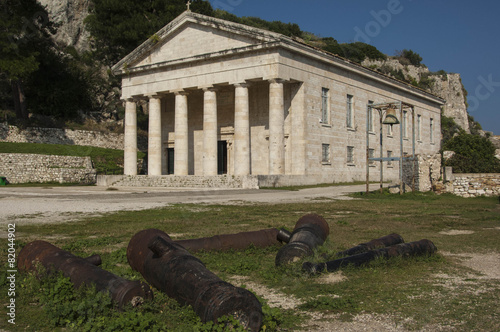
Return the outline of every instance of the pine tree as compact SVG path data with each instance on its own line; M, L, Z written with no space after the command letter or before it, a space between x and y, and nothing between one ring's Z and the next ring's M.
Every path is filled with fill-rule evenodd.
M49 33L54 32L54 26L49 20L48 15L44 8L34 0L2 0L0 4L0 79L8 80L12 88L13 97L17 119L28 119L28 114L24 89L24 81L33 73L37 70L39 66L40 44L49 40Z

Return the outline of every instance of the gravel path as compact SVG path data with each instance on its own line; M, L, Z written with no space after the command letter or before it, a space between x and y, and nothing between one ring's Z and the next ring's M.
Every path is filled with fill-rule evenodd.
M105 187L8 187L0 188L0 227L10 222L16 222L17 224L62 222L76 220L84 216L127 210L140 210L163 207L177 203L241 204L250 203L282 203L326 199L350 199L344 194L365 190L365 185L345 186L305 189L296 191L272 190L208 190L153 188L121 187L111 191Z

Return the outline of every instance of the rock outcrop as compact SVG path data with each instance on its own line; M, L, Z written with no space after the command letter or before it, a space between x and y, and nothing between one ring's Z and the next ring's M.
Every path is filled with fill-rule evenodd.
M59 25L57 32L54 37L57 44L64 48L65 47L72 46L78 51L88 50L90 46L89 37L90 36L88 32L85 28L84 20L89 13L90 0L37 0L41 5L46 7L50 20L54 23Z
M458 125L463 128L466 132L470 132L465 93L466 93L461 80L460 74L447 73L442 71L436 73L430 72L428 68L424 66L402 65L398 59L389 57L387 60L365 60L362 64L367 67L381 72L395 78L416 84L421 84L418 86L446 100L444 107L444 115L453 118Z

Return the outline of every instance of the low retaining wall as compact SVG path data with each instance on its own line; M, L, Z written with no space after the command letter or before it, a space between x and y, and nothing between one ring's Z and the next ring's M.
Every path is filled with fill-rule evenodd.
M97 175L97 186L136 187L158 187L181 188L208 188L231 189L257 189L263 187L279 187L290 186L313 185L320 183L332 183L331 179L323 179L326 181L321 182L322 177L291 175L259 175L237 176L229 175L207 176L198 176L194 175L182 176L169 175L157 176L137 175L133 176L121 175Z
M50 128L44 128L32 127L23 129L13 126L9 126L4 124L0 124L0 142L25 143L38 143L53 144L72 145L89 146L113 149L123 150L124 146L124 135L115 133L104 133L91 131ZM144 140L138 137L139 150L143 151L147 150L147 142L143 142Z
M0 153L0 176L4 176L9 183L42 183L49 182L70 183L93 184L96 182L96 171L93 167L90 157L60 156L46 155L26 154Z
M137 175L133 176L127 175L99 175L97 178L97 186L136 187L158 187L181 188L209 188L232 189L259 189L257 176L234 176L230 175L208 176L197 176L193 175L187 176L177 176L171 175L157 176Z
M445 180L449 181L445 185L445 191L460 196L465 197L488 196L500 196L500 173L452 173L447 169Z

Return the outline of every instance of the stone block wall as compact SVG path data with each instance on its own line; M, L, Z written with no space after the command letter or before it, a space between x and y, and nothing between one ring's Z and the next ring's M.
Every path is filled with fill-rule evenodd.
M500 196L500 173L458 173L452 175L450 181L445 184L445 191L463 197L490 196Z
M0 156L0 176L4 176L9 183L42 183L49 182L70 183L93 184L96 182L96 171L93 167L90 157L60 156L29 154L2 153Z
M52 128L46 128L30 127L25 129L21 129L17 127L3 124L0 124L0 142L27 143L37 143L54 144L73 145L90 146L113 149L123 150L124 139L123 134L94 132L95 131L76 130ZM138 146L139 150L143 151L147 150L147 140L138 137Z
M416 191L431 191L434 184L438 182L441 177L441 157L439 153L434 155L416 155L415 163L410 157L403 162L403 181L407 188L412 188L413 178L414 177Z
M166 175L162 176L130 175L99 175L97 178L97 186L135 187L158 187L181 188L201 188L236 189L258 189L258 180L256 176L234 176L230 175L208 176L194 176L196 175L182 176Z

